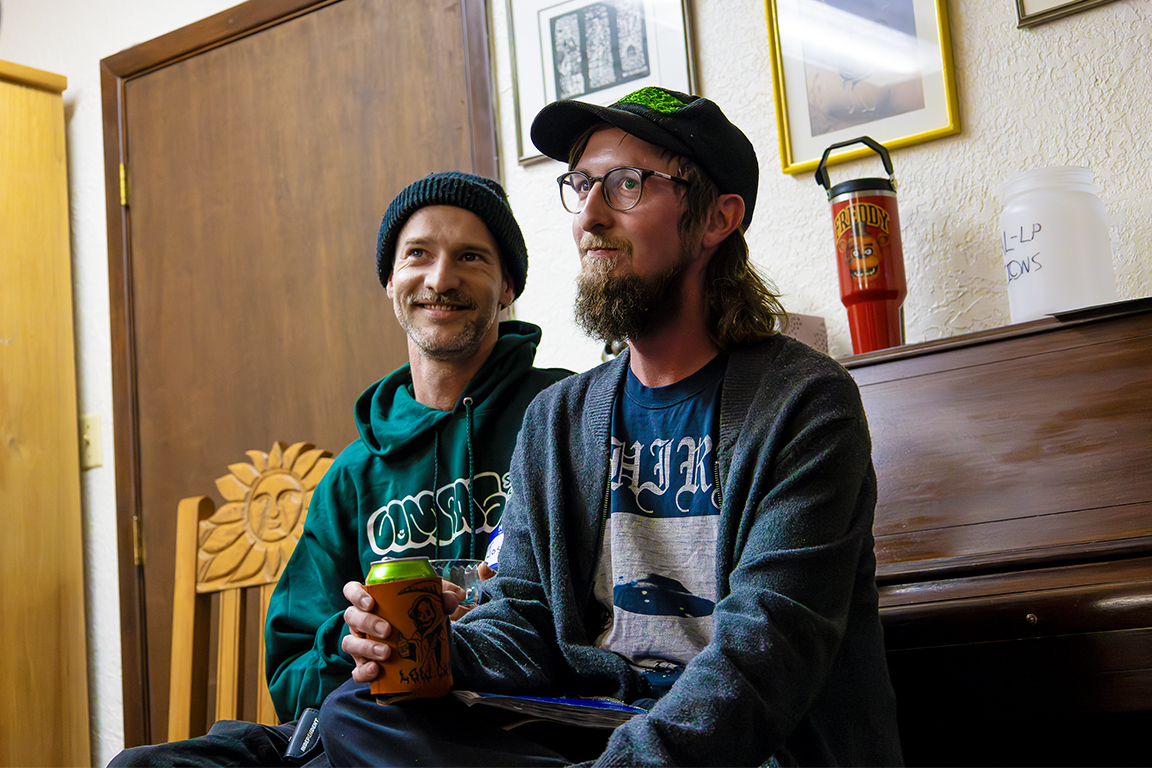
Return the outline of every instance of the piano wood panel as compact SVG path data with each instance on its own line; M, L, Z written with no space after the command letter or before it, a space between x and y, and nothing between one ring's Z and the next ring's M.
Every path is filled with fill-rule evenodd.
M866 361L846 361L860 386L872 433L880 491L875 530L880 581L899 580L913 574L963 571L1064 560L1070 557L1152 551L1152 430L1152 312L1063 324L1053 319L952 341L940 351L923 344Z
M1147 726L1152 724L1152 298L842 360L858 383L870 424L879 489L875 528L881 610L908 764L1005 765L1148 764Z
M1105 562L896 586L883 588L881 603L889 650L1021 639L1152 626L1152 557L1114 562Z

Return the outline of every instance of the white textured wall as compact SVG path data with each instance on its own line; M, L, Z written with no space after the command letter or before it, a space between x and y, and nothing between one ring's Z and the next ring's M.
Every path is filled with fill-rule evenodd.
M962 133L893 152L909 294L904 306L909 343L1002 326L1010 322L998 227L1004 178L1016 172L1045 165L1079 164L1094 170L1100 195L1110 215L1112 249L1120 300L1152 295L1152 103L1148 97L1152 75L1152 5L1144 0L1123 0L1036 27L1017 30L1013 0L951 0L949 12ZM779 288L789 311L822 316L828 321L831 353L838 356L852 353L845 312L839 298L828 202L810 172L794 177L781 173L764 0L696 0L693 6L698 92L717 102L754 143L760 161L761 177L756 216L747 236L754 259ZM599 361L599 351L570 321L575 252L553 180L562 168L552 160L521 167L516 160L513 89L505 3L495 0L492 11L505 183L529 244L531 267L528 288L516 307L518 317L541 324L545 328L543 361L583 369ZM874 157L830 167L833 182L884 174L879 160Z
M1092 168L1109 214L1120 299L1152 295L1152 107L1147 96L1152 54L1152 9L1146 0L1122 0L1032 29L1016 30L1012 0L952 0L950 15L963 131L959 135L896 151L893 160L900 183L899 199L909 291L906 307L908 339L918 341L1007 324L1008 309L998 245L1001 182L1010 173L1045 164L1080 164ZM0 58L63 74L70 80L66 96L81 411L102 416L104 466L84 473L83 486L94 763L105 765L123 744L122 726L108 287L98 60L234 5L228 0L0 0ZM762 172L756 218L748 236L756 260L781 288L789 310L827 318L833 355L848 354L850 343L835 276L827 202L810 175L789 178L779 171L765 7L761 0L694 0L693 7L699 92L717 101L757 146ZM505 0L490 0L505 181L532 251L529 288L516 307L518 316L545 326L541 363L583 369L599 362L599 346L583 337L570 322L572 291L577 266L566 217L560 209L553 179L560 170L551 161L523 167L517 164L511 70ZM833 167L833 180L878 174L879 165L861 162Z

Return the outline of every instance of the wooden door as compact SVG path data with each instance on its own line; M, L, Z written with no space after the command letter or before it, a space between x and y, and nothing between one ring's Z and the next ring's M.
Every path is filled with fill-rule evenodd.
M0 766L86 765L90 762L80 480L64 111L62 96L67 81L63 77L0 60L0 515L5 531L0 540L0 563L4 567L0 600Z
M180 497L215 492L213 481L250 449L305 440L337 453L356 437L351 408L361 390L407 360L405 340L375 273L374 246L381 215L396 192L430 171L459 169L494 175L496 163L483 0L431 3L402 0L255 0L102 61L109 223L126 744L163 741L166 726L175 513Z

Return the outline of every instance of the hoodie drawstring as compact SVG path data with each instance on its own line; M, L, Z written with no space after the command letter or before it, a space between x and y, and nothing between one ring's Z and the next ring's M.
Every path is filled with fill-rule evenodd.
M477 534L477 526L476 509L474 499L474 475L473 424L473 398L467 397L462 400L465 407L467 430L468 474L467 497L468 509L467 518L470 529L471 542L469 547L472 559L481 559L485 553L481 554ZM433 490L433 505L435 509L435 493L439 486L439 442L440 432L436 430L433 458L434 471ZM435 545L436 559L441 559L441 515L437 512L436 517Z
M467 397L463 399L466 411L467 433L468 469L469 473L468 492L469 524L471 529L471 547L472 559L479 559L484 556L479 551L478 533L474 497L474 462L473 439L473 398Z
M436 494L439 487L438 479L439 459L439 431L434 432L434 450L433 454L434 476L432 488L432 507L435 514L435 549L436 559L441 559L441 554L440 549L441 537L440 533L441 527L440 515L438 511L438 506L436 500Z

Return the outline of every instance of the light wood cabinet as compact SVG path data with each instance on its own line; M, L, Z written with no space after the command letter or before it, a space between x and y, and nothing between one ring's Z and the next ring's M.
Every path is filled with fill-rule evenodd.
M66 78L0 60L0 514L3 526L0 544L0 766L89 766L90 752L79 452L63 93Z

